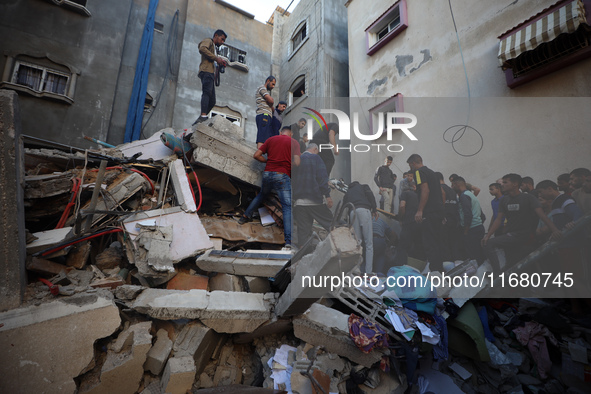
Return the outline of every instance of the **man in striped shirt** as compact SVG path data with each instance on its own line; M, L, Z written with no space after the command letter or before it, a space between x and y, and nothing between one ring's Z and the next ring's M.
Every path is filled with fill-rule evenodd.
M257 110L256 111L257 139L256 137L257 148L260 148L267 139L273 135L272 125L273 109L274 100L271 96L271 92L276 83L276 78L273 76L268 76L264 85L259 86L255 94Z

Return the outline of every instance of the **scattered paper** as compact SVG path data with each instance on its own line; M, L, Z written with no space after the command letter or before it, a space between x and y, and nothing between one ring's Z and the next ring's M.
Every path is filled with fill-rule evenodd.
M437 345L440 341L440 337L439 335L434 333L428 326L422 323L417 321L416 325L419 329L422 335L422 338L423 342L426 342L433 345Z
M568 344L569 350L569 352L571 356L573 361L579 362L583 364L588 364L588 361L587 348L578 344L573 342L569 342Z
M458 363L454 363L449 366L449 368L457 374L464 380L470 379L469 378L473 375L471 373L464 368L459 364Z
M275 221L266 207L260 207L258 210L260 216L261 224L264 226L270 225L274 223L275 223Z

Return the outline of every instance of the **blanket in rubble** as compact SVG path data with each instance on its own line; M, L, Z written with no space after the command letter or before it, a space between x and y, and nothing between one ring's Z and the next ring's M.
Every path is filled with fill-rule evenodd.
M349 332L351 337L358 348L365 353L369 353L374 347L381 348L388 348L387 333L380 327L374 323L366 320L365 319L354 314L351 314L348 320Z

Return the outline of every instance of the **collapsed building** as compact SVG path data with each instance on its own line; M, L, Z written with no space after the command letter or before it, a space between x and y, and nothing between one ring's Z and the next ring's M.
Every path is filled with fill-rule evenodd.
M24 212L6 210L4 248L9 259L2 263L7 276L1 291L13 297L24 291L23 297L0 314L1 386L2 392L115 392L128 393L242 392L335 393L391 393L435 391L456 392L585 392L588 388L586 366L591 331L585 322L569 319L559 312L565 303L530 299L487 299L445 288L429 294L429 309L404 307L391 291L360 285L327 288L304 285L303 276L352 275L361 263L362 248L350 227L335 225L329 234L320 230L296 254L282 252L283 234L277 202L273 197L264 203L272 218L267 226L258 221L240 225L236 219L257 191L261 172L260 164L251 158L256 148L242 138L235 125L220 116L196 126L189 137L172 129L163 129L151 138L113 148L84 151L43 140L19 136L14 94L4 94L3 108L5 133L3 141L3 167L25 177L7 179L3 201L8 204L7 194L23 185ZM425 263L410 258L406 268L420 275ZM14 250L20 236L24 239L25 255ZM22 260L26 273L15 261Z

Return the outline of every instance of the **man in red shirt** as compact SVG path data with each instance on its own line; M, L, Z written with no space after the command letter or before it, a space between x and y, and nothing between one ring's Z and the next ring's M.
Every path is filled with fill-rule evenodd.
M284 127L281 131L280 135L268 138L259 148L255 153L253 157L258 161L266 163L262 184L261 191L249 205L239 222L242 224L250 220L254 210L258 208L264 199L272 190L278 194L282 207L285 243L287 248L291 248L291 173L292 159L294 165L298 166L300 163L300 147L298 142L292 138L292 132L290 127ZM267 157L262 155L267 154Z

